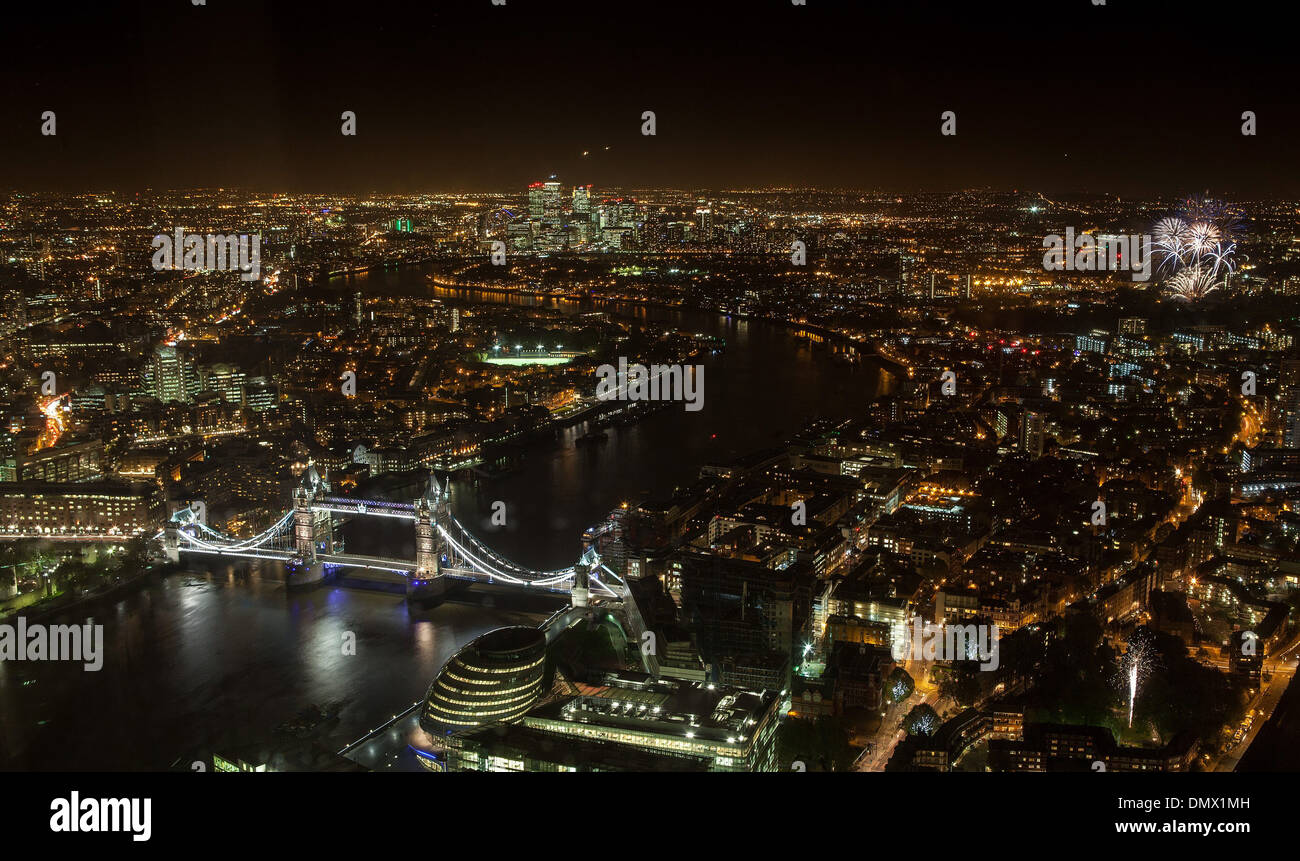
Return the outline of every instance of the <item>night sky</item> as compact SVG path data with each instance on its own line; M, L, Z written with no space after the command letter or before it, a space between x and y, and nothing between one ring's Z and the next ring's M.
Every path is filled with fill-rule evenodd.
M509 0L504 8L485 0L347 3L138 0L132 3L40 4L7 7L0 76L0 188L30 190L128 190L225 185L270 190L342 192L384 191L513 190L545 176L600 186L722 188L793 185L915 192L988 186L1069 193L1261 195L1300 193L1295 161L1300 130L1293 25L1275 4L1065 0L1061 2L894 3L767 0L732 2ZM939 135L941 112L957 111L957 137ZM57 111L57 137L39 134L43 110ZM1258 136L1240 135L1242 111L1258 113ZM357 137L339 134L343 110L357 113ZM657 112L658 135L640 135L643 110Z

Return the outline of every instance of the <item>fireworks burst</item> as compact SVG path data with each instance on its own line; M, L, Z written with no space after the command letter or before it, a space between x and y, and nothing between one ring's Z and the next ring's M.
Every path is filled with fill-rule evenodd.
M1240 218L1221 203L1201 197L1192 197L1182 204L1179 215L1166 217L1157 222L1152 233L1152 250L1158 259L1157 271L1169 273L1167 284L1174 298L1189 301L1200 299L1219 288L1235 267L1234 255L1237 247L1234 236L1240 229Z
M1218 289L1217 276L1218 269L1206 267L1198 264L1177 271L1166 283L1175 298L1187 301L1193 301L1201 299Z
M1160 265L1162 269L1166 267L1172 268L1181 261L1182 250L1185 244L1188 230L1188 224L1177 217L1166 217L1157 223L1152 233L1153 248L1160 256Z
M1132 727L1135 703L1138 690L1149 674L1156 659L1155 655L1148 643L1143 640L1130 640L1128 649L1120 661L1117 681L1122 691L1127 689L1128 699L1128 724Z

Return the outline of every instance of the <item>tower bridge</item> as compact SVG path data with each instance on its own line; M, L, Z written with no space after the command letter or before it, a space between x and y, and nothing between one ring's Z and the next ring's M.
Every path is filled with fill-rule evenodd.
M574 607L585 607L592 596L623 600L626 586L590 546L572 567L547 571L531 569L509 561L474 536L450 512L447 489L431 474L425 493L411 503L359 499L330 495L330 484L311 465L293 494L292 507L260 534L238 540L208 527L190 507L174 513L158 536L170 561L178 562L183 554L278 560L287 566L291 586L322 581L327 568L350 568L384 572L405 585L408 596L435 597L445 593L452 580L488 583L524 591L568 594ZM411 521L415 532L415 560L343 553L334 543L334 516L377 517Z

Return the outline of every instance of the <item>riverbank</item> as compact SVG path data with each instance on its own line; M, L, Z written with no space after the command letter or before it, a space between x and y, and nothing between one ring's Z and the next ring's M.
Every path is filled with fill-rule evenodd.
M152 566L106 587L76 596L64 592L25 606L10 608L0 611L0 624L22 616L29 622L37 622L79 608L93 605L110 600L117 600L149 583L154 576L165 576L180 569L179 565L168 564Z
M875 345L866 345L842 333L818 324L796 321L772 315L732 311L722 308L703 306L691 306L636 297L614 297L590 294L575 296L568 292L509 287L454 285L437 280L432 274L425 274L426 281L431 283L431 289L457 293L465 293L564 301L580 305L585 303L595 307L604 304L618 305L680 313L696 313L714 315L728 319L758 322L787 330L793 336L816 343L847 348L875 366L882 372L896 378L907 377L907 369L898 362L880 353Z

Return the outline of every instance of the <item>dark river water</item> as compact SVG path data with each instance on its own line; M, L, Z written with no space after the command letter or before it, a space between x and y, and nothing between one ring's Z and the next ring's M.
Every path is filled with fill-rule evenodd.
M697 478L702 464L723 462L781 442L812 417L843 416L859 412L882 393L889 380L871 365L851 366L833 363L826 350L816 349L776 324L705 313L612 304L589 305L528 297L513 297L513 303L538 304L573 312L600 309L644 326L708 334L726 339L726 351L704 360L703 409L692 412L675 405L631 426L607 428L608 442L576 447L574 440L589 430L585 423L566 429L556 446L531 450L520 469L501 476L456 483L452 504L456 515L513 560L542 569L561 568L577 560L580 533L620 504L647 497L663 498ZM505 298L468 291L438 291L438 295L484 302ZM492 526L492 504L505 502L506 527Z
M408 605L401 595L332 586L306 591L287 591L274 567L219 566L161 577L122 598L45 621L80 624L89 616L105 627L104 667L96 673L67 662L0 663L0 769L151 770L269 740L273 729L310 703L344 702L336 723L321 729L320 740L331 749L343 747L420 698L442 663L473 636L502 625L539 623L548 608L512 606L505 600L445 603L428 609ZM455 515L508 558L538 568L561 568L577 560L581 532L624 501L663 496L696 478L700 466L776 444L814 415L841 416L860 409L881 393L882 376L872 368L841 366L776 324L666 309L599 306L646 326L706 333L726 338L726 353L705 360L704 409L691 413L677 406L654 414L636 426L610 429L603 445L574 447L585 425L569 428L555 445L530 449L520 469L502 476L455 482L452 499ZM417 267L356 276L355 285L365 293L423 291L424 275ZM534 302L576 312L593 306L457 292L455 298L485 302ZM492 503L506 502L506 526L491 526ZM355 635L356 655L345 654L342 645L346 632Z

